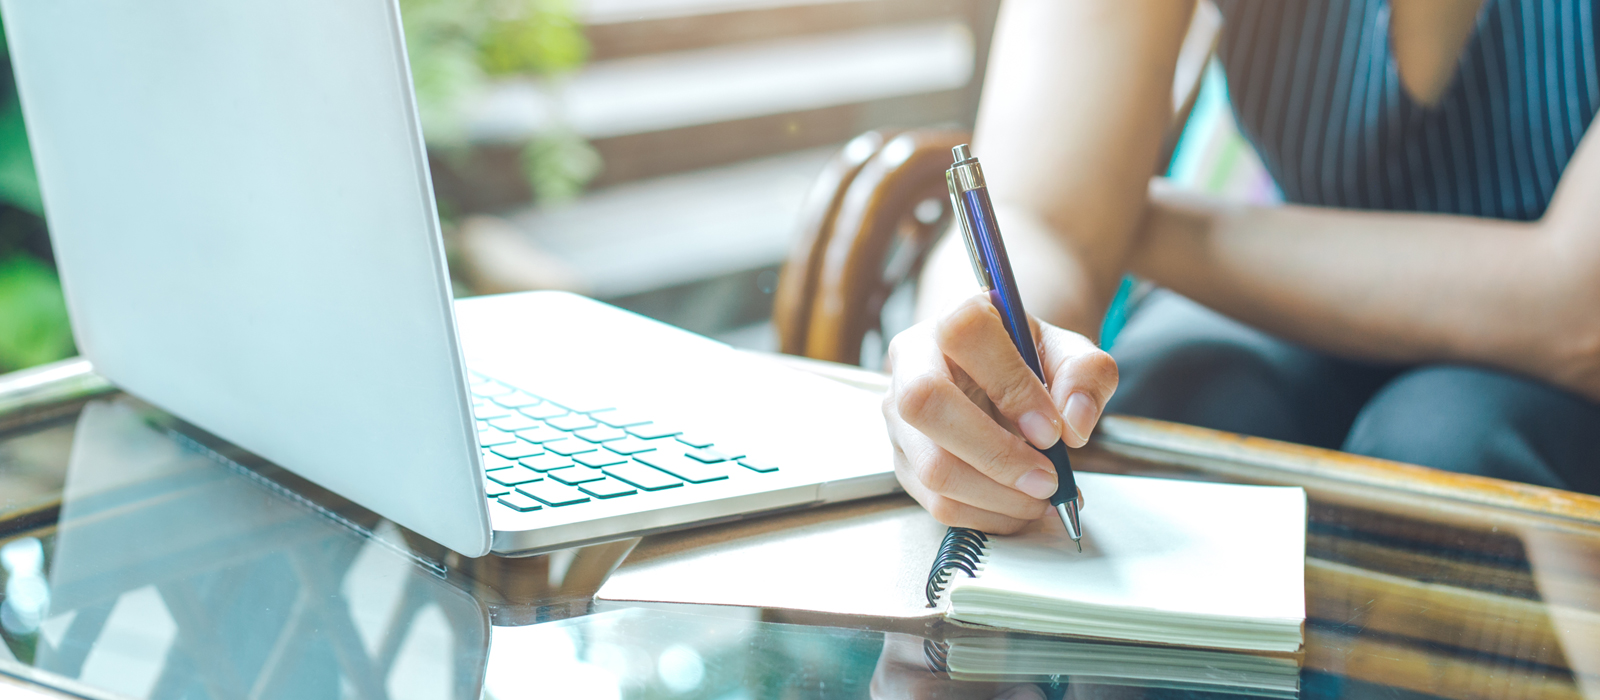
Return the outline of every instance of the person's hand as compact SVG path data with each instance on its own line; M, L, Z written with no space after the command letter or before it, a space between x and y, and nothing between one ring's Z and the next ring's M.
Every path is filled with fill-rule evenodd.
M930 668L922 637L900 633L888 632L870 683L869 695L874 700L915 698L921 700L1045 700L1045 694L1035 684L1000 681L952 680L947 673L937 673Z
M1029 318L1050 390L1040 383L1012 344L997 310L984 294L968 299L943 317L914 326L894 338L885 363L892 376L892 387L882 406L895 450L895 472L904 489L942 523L1000 534L1013 533L1050 511L1048 500L1058 485L1052 463L1034 448L1046 448L1063 438L1069 447L1082 447L1118 383L1116 362L1083 336Z

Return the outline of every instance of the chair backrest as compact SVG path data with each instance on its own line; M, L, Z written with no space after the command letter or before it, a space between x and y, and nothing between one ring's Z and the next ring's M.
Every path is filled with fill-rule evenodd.
M889 334L882 321L884 305L897 288L916 279L934 245L948 226L951 211L943 173L950 163L950 149L971 139L970 132L954 130L871 130L849 141L826 165L813 186L802 210L796 242L783 268L776 293L773 318L781 352L849 364L861 364L863 341L874 331L886 344ZM1158 164L1164 170L1198 96L1204 72L1221 30L1220 13L1207 1L1198 3L1175 68L1172 120Z

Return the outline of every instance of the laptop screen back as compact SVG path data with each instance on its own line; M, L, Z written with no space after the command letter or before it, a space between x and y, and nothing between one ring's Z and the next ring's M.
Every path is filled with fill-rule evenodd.
M99 372L127 390L465 555L488 552L489 529L438 227L395 0L0 0L49 224L79 347Z

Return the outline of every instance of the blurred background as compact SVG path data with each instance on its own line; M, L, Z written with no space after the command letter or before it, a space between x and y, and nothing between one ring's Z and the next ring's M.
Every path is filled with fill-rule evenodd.
M779 269L794 239L801 203L824 162L850 138L871 128L940 126L971 129L998 0L400 0L411 64L456 291L461 296L533 289L573 290L745 348L773 349L776 345L769 318ZM8 59L0 83L0 373L75 355ZM1271 200L1277 192L1233 126L1220 71L1212 68L1168 173L1190 187L1257 200Z

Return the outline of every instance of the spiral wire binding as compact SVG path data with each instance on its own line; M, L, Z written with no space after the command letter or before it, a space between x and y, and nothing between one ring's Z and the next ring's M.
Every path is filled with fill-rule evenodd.
M931 673L940 674L948 674L949 670L948 663L948 657L950 645L948 642L925 638L923 645L927 667Z
M953 570L963 571L970 577L975 576L976 569L984 553L984 548L988 538L984 533L973 529L951 527L944 538L926 582L925 592L928 608L936 607L939 594L945 589L954 574Z

